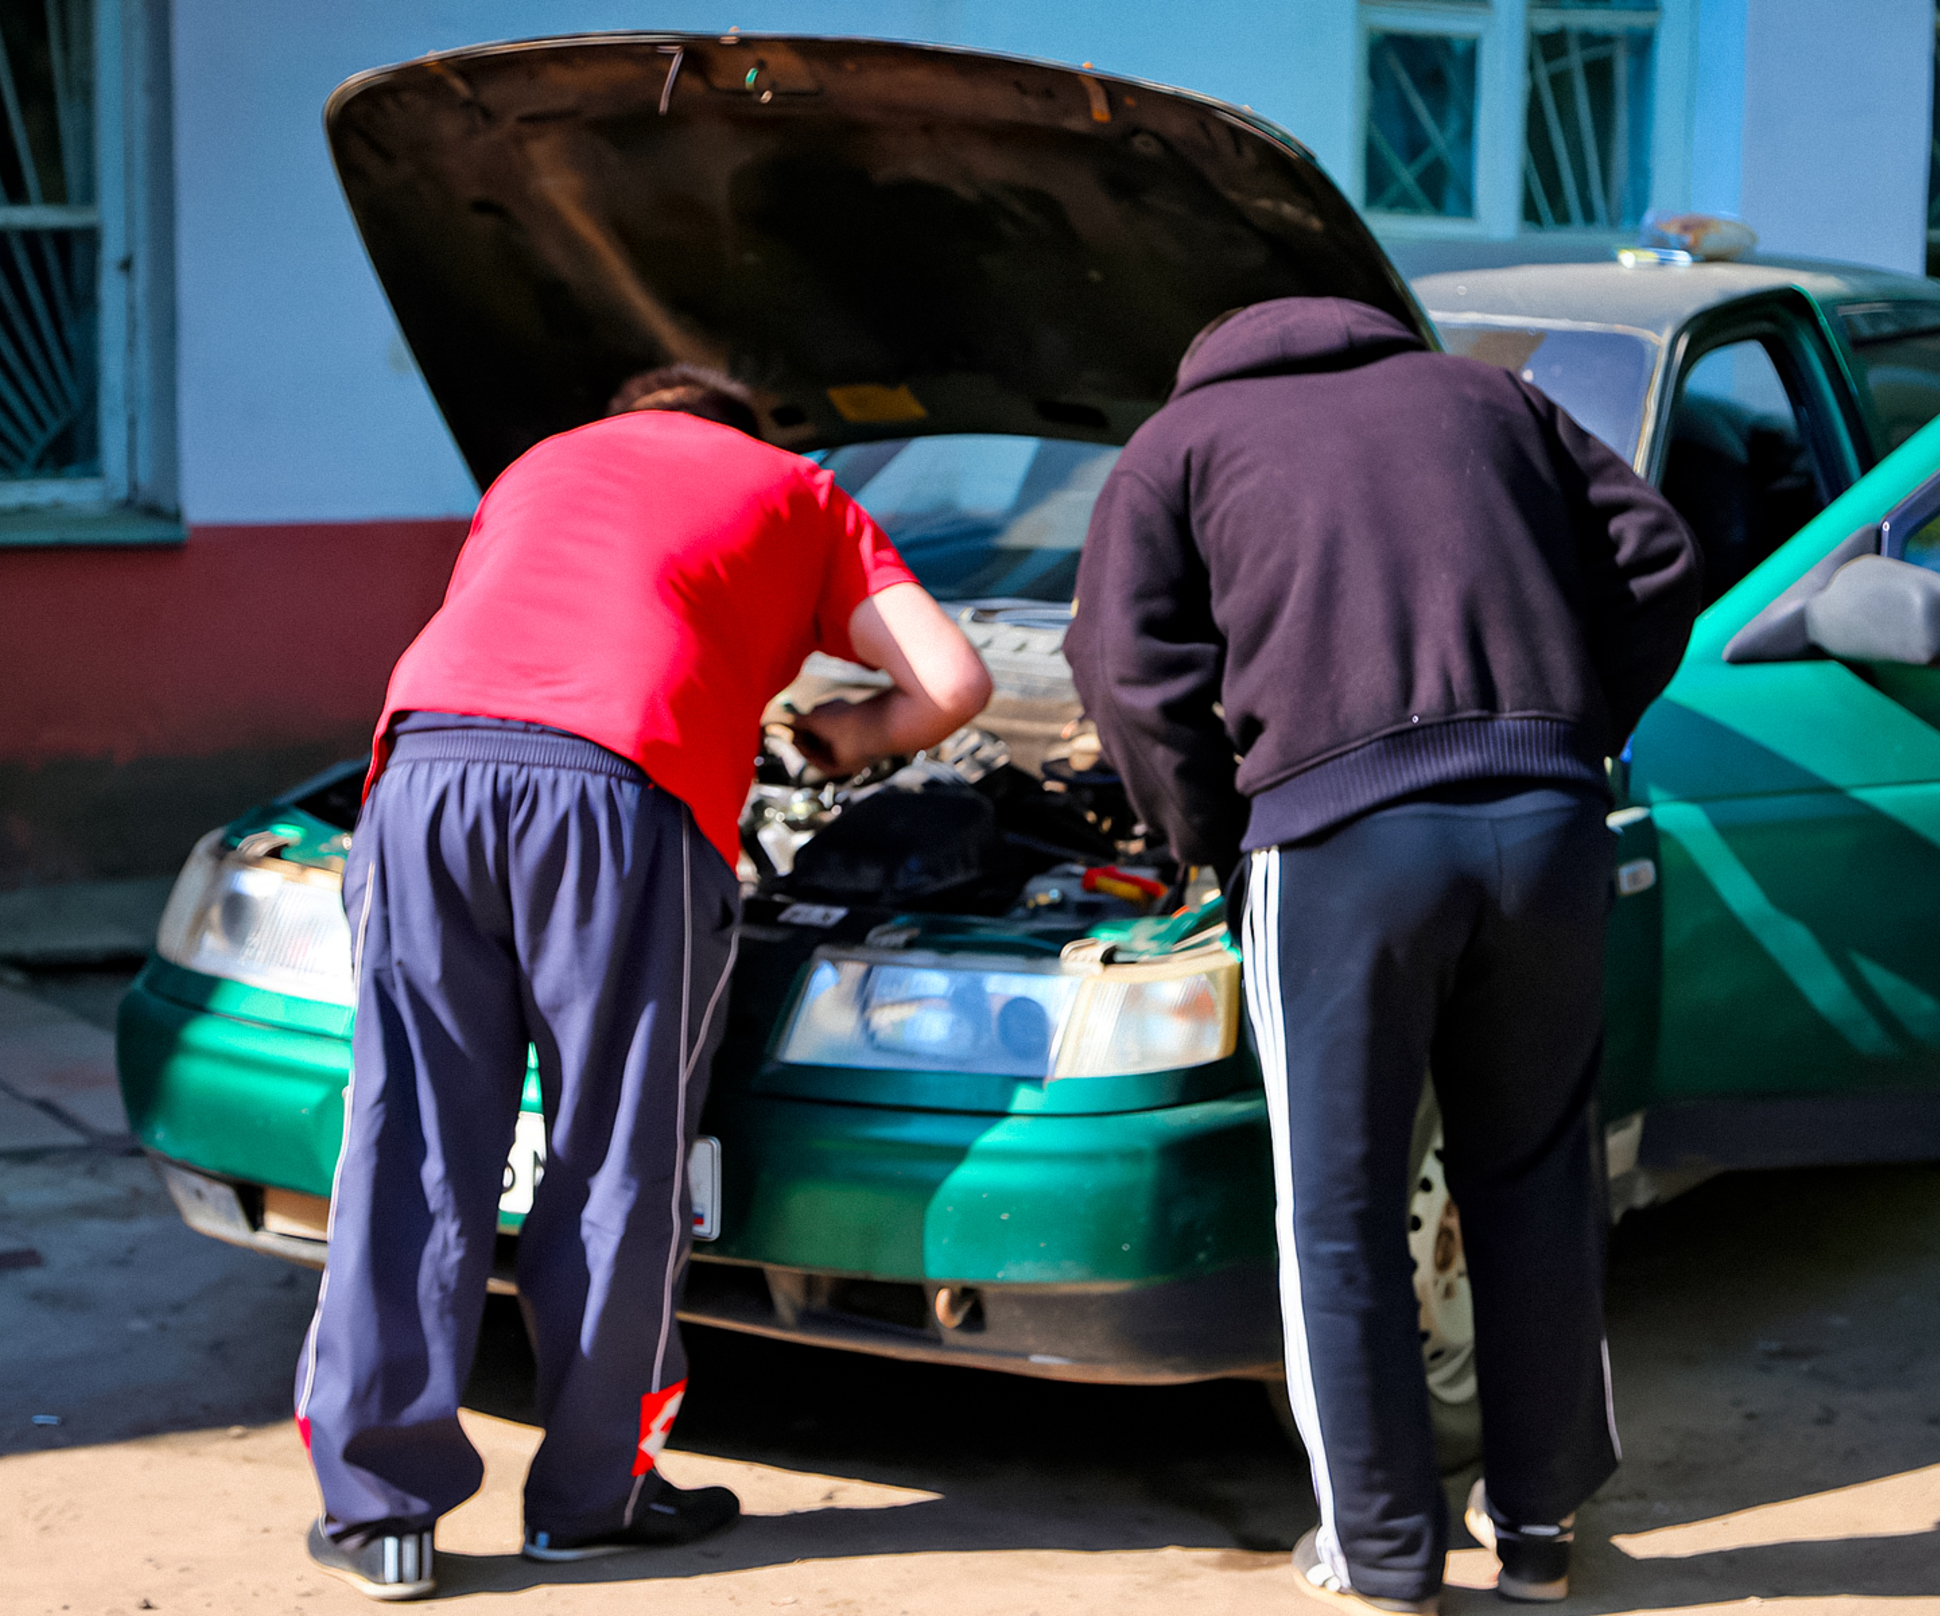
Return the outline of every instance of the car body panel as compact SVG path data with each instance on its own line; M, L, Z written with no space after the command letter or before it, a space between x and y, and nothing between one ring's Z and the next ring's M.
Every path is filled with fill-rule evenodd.
M1683 966L1666 977L1654 1097L1860 1093L1940 1086L1940 961L1932 945L1933 917L1940 902L1940 669L1894 668L1891 680L1914 701L1895 700L1859 669L1831 660L1726 664L1723 647L1760 611L1856 529L1875 523L1931 475L1940 450L1937 420L1806 526L1700 618L1684 661L1665 696L1648 711L1632 743L1630 792L1649 805L1663 841L1665 952Z
M1175 89L1019 58L872 40L641 33L482 47L361 74L335 92L325 119L351 210L423 375L481 486L538 439L596 417L626 374L679 359L726 367L753 385L770 440L799 449L932 431L1019 433L1122 442L1167 396L1179 353L1202 324L1232 307L1286 294L1344 294L1386 309L1434 340L1409 290L1354 210L1299 143L1249 111Z
M1940 288L1915 278L1832 265L1756 262L1667 268L1552 264L1427 277L1416 288L1438 319L1508 325L1580 321L1649 334L1661 347L1634 462L1648 476L1662 471L1670 409L1696 360L1725 343L1763 337L1785 346L1827 440L1811 447L1837 498L1703 612L1674 683L1645 716L1628 750L1630 800L1648 808L1657 835L1663 974L1647 1080L1638 1075L1635 1034L1614 1014L1604 1093L1611 1113L1639 1104L1940 1089L1940 981L1927 934L1940 890L1940 671L1915 668L1857 669L1829 659L1727 665L1721 654L1731 637L1850 533L1879 518L1931 471L1931 447L1855 483L1874 456L1877 438L1839 308L1940 307ZM1624 994L1613 967L1612 1003Z
M1628 327L1650 333L1667 344L1694 315L1755 294L1797 287L1822 306L1914 297L1940 303L1940 285L1894 272L1817 261L1763 258L1737 262L1704 262L1683 266L1627 267L1613 260L1594 263L1534 264L1486 270L1443 272L1417 278L1414 290L1433 318L1443 314L1574 322L1604 328Z
M316 1196L330 1196L342 1134L343 1094L350 1067L349 1037L236 1016L217 1006L221 995L202 986L233 987L152 959L122 1001L117 1020L117 1064L132 1131L145 1147L168 1159L189 1163L213 1174ZM270 995L247 989L259 1010ZM161 991L169 986L186 989L180 1000Z
M725 1086L710 1099L706 1126L735 1145L723 1158L723 1232L705 1256L898 1280L951 1280L975 1283L1144 1284L1200 1276L1242 1263L1272 1260L1272 1225L1257 1214L1271 1199L1271 1167L1263 1096L1253 1093L1156 1110L1085 1117L994 1118L753 1096Z

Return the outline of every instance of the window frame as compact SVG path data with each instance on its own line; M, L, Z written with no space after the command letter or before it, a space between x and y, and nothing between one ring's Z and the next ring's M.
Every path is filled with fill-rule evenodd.
M1671 439L1670 425L1692 369L1708 354L1740 342L1755 341L1765 346L1800 420L1801 437L1813 459L1828 505L1872 467L1870 426L1859 413L1843 361L1815 303L1796 288L1781 288L1701 313L1688 322L1670 342L1661 393L1649 424L1650 442L1641 457L1652 485L1661 483Z
M168 15L166 0L93 0L93 125L97 201L91 206L0 207L0 223L60 215L63 222L93 222L97 230L97 405L101 469L98 477L0 479L0 548L85 544L181 543L174 434L173 194L170 181Z
M1537 21L1550 28L1564 15L1586 27L1596 26L1601 8L1568 8L1533 0L1356 0L1355 134L1348 177L1352 194L1378 235L1387 240L1508 240L1525 237L1576 244L1591 256L1634 239L1632 228L1529 225L1522 219L1530 36ZM1474 215L1468 218L1377 211L1367 208L1366 140L1369 111L1369 38L1374 33L1448 34L1477 40ZM1609 9L1612 26L1632 26L1654 12L1648 202L1650 210L1683 207L1690 180L1689 133L1692 125L1698 0L1634 0Z

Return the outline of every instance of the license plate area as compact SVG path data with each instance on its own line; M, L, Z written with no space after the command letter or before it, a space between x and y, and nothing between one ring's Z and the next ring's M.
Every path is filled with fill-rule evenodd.
M532 1208L534 1194L545 1172L546 1146L544 1119L540 1113L522 1110L518 1115L513 1146L505 1166L499 1211L501 1218L522 1221ZM693 1218L693 1239L710 1242L719 1236L721 1150L719 1138L704 1135L697 1138L689 1155L688 1172Z

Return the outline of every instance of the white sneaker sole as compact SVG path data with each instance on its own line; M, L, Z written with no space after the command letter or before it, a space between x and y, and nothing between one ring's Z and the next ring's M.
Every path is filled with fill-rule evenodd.
M408 1583L376 1583L351 1570L312 1561L318 1570L340 1579L368 1598L381 1602L401 1602L427 1597L436 1592L436 1582L431 1578Z

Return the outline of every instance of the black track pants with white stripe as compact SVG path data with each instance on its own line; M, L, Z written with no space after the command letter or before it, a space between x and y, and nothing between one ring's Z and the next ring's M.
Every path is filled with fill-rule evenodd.
M531 1043L537 1048L549 1157L518 1245L518 1284L537 1359L537 1409L547 1433L526 1479L527 1530L586 1536L622 1524L676 1409L687 1370L674 1311L692 1234L686 1163L722 1021L738 896L734 876L679 803L617 759L573 738L489 738L499 750L582 759L581 767L455 757L476 739L404 735L355 830L345 889L359 971L353 1066L323 1291L297 1373L298 1407L331 1530L423 1528L478 1489L483 1463L457 1422L492 1266L499 1202Z
M1601 979L1612 840L1599 798L1562 789L1506 790L1379 809L1327 835L1252 854L1243 934L1248 1007L1263 1066L1274 1140L1289 1393L1310 1457L1322 1517L1321 1550L1354 1590L1384 1598L1424 1598L1440 1585L1447 1538L1446 1504L1435 1463L1405 1222L1411 1137L1425 1070L1431 1070L1445 1121L1447 1178L1461 1215L1474 1303L1488 1492L1504 1518L1534 1524L1560 1521L1609 1476L1618 1461L1601 1306L1607 1207L1594 1095L1601 1045Z

